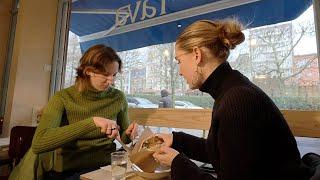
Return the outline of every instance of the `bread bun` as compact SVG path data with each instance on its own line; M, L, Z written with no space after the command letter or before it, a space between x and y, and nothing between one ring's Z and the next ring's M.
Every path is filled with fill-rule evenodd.
M150 151L157 151L161 146L164 142L165 141L161 138L157 136L151 136L151 137L146 139L142 144L141 149L144 149Z

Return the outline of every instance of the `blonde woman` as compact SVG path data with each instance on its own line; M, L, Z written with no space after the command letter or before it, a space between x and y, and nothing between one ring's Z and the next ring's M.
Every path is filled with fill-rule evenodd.
M80 65L77 69L77 75L75 85L56 93L49 101L42 114L40 122L35 134L31 148L26 154L24 158L11 174L10 179L21 179L25 180L38 179L79 179L80 174L110 164L110 153L116 150L114 139L119 133L123 142L128 143L135 134L137 130L137 124L129 124L127 111L128 107L124 93L112 87L116 76L122 68L122 62L116 53L112 48L101 45L95 45L87 50L80 60Z
M185 78L191 89L198 89L211 95L215 101L214 104L210 129L207 139L199 138L180 132L173 132L173 134L159 134L165 141L166 145L153 155L160 163L171 167L171 176L173 180L217 179L222 180L308 180L311 175L309 171L301 162L300 156L295 139L280 111L268 96L239 72L232 69L227 61L230 51L245 40L245 35L241 32L242 28L240 23L233 19L216 21L202 20L190 25L180 34L176 41L175 52L180 74ZM216 178L198 168L189 158L212 164L217 174Z

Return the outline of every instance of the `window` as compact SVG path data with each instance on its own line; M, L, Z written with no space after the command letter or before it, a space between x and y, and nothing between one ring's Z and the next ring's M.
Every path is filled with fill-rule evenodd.
M320 110L320 92L319 63L317 58L317 54L314 19L313 8L312 6L296 19L292 21L269 25L245 30L246 41L236 48L231 54L228 60L232 67L238 70L266 92L270 96L280 109L305 110ZM174 43L169 43L165 44L149 46L137 49L118 52L124 63L123 73L118 76L116 83L116 87L123 91L128 97L129 106L144 108L146 107L157 108L160 97L160 90L167 89L170 93L175 108L212 108L213 104L213 100L209 95L196 90L191 92L183 78L178 75L178 66L174 61ZM75 69L81 56L80 46L76 35L70 32L69 40L68 55L64 87L68 87L74 83Z
M299 17L292 21L246 30L247 43L243 44L233 52L229 60L233 68L237 69L250 78L250 80L263 89L275 102L280 109L307 110L320 110L319 102L320 103L319 94L320 96L319 65L317 55L313 7L311 6Z

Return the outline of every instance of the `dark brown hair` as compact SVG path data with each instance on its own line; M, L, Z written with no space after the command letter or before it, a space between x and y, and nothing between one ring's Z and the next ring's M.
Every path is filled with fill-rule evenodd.
M193 48L197 46L198 47L205 47L211 50L212 54L216 57L222 60L225 60L229 57L230 49L234 49L237 45L241 43L245 40L245 36L241 31L243 27L236 19L225 19L223 20L212 21L208 20L202 20L195 22L187 27L179 36L176 41L177 46L182 50L189 52L192 52Z
M95 45L89 48L83 55L80 60L80 64L78 68L76 69L77 73L75 85L79 91L83 91L89 88L90 86L90 78L87 72L90 71L98 73L105 73L107 65L114 62L118 62L119 66L119 72L121 71L122 67L122 62L120 58L114 50L110 47L100 44L99 45Z

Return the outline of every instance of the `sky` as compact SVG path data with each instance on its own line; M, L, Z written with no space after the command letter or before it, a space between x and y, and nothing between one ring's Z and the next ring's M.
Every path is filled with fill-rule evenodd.
M315 36L306 36L302 38L299 44L298 44L294 50L294 54L297 55L309 54L316 53L317 51L316 38L314 33L313 35ZM308 21L313 22L314 22L314 19L313 6L311 6L300 16L296 19L292 21L294 26ZM314 23L313 24L314 26Z

